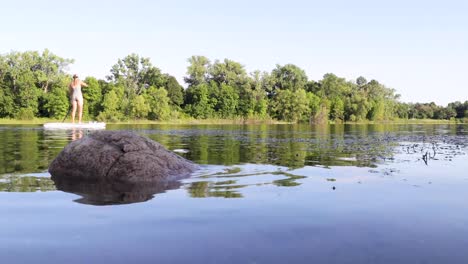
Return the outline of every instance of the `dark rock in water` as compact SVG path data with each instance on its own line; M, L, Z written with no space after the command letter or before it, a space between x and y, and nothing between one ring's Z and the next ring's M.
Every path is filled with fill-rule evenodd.
M140 183L144 182L151 183L159 181L175 180L189 176L194 171L199 167L197 165L165 149L162 145L149 139L128 131L100 131L93 133L86 137L72 142L63 149L61 153L53 160L49 167L49 171L52 176L52 180L56 181L79 182L83 181L92 182L106 182L113 183L117 182L126 183Z

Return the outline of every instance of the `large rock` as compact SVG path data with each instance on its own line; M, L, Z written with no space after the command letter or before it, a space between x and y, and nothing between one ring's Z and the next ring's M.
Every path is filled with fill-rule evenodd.
M128 131L100 131L93 133L86 137L72 142L63 149L61 153L53 160L49 167L49 171L54 181L71 181L136 183L175 180L186 177L198 168L197 165L165 149L162 145L149 139Z

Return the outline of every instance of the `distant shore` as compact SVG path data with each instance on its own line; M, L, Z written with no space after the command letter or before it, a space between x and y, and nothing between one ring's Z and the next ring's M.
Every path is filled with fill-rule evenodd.
M215 125L246 124L308 124L306 123L294 123L269 119L260 120L250 119L240 119L179 119L163 121L145 120L140 119L136 120L132 120L115 122L105 122L108 124L151 124L196 125L208 125L212 124ZM396 119L398 120L375 121L349 122L335 122L331 121L326 124L340 124L356 125L377 124L468 124L468 120L464 119L445 120L423 119ZM31 120L20 120L16 119L0 118L0 125L41 125L45 123L57 122L61 124L62 120L43 118L35 118ZM91 122L90 120L85 120L84 123ZM69 120L65 120L65 122L70 122ZM318 125L325 125L323 124L315 124Z

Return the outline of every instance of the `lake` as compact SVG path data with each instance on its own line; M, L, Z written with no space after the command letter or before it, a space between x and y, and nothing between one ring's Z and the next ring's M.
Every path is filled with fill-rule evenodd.
M106 187L71 186L63 192L54 185L47 170L49 164L67 143L93 132L44 130L40 125L0 125L0 257L2 263L412 263L468 263L468 125L390 125L339 125L321 126L299 125L109 125L107 130L130 130L159 142L168 149L200 165L201 169L188 178L169 185L154 186L124 194L109 193Z

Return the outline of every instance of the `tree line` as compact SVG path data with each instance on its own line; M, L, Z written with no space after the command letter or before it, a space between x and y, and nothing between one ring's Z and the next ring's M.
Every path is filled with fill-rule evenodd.
M151 63L150 59L135 54L131 54L118 60L105 80L88 77L84 80L89 86L83 89L84 103L84 118L103 121L119 121L139 119L160 120L191 118L202 119L215 118L274 119L295 122L325 123L329 121L339 122L348 121L378 121L414 118L445 119L468 118L468 101L451 103L444 107L431 103L404 103L399 101L399 96L394 89L389 88L375 80L359 77L355 80L347 80L331 73L325 74L321 80L309 80L304 70L294 64L278 65L270 72L254 71L249 74L241 63L228 59L211 61L203 56L192 56L188 61L187 73L184 79L187 89L180 85L174 76L163 72ZM35 117L43 117L59 119L64 118L70 107L67 88L72 77L65 71L74 60L59 57L46 49L42 52L34 51L19 52L13 51L0 56L0 118L31 119Z

